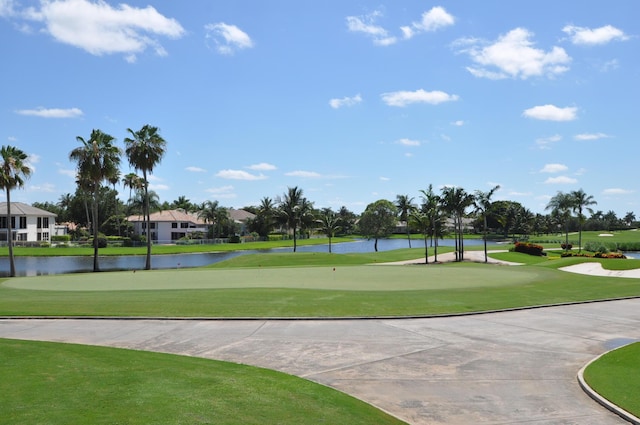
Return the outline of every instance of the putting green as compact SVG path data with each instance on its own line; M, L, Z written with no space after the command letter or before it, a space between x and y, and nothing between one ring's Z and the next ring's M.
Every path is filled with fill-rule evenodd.
M77 291L115 291L140 290L255 288L285 288L366 291L430 290L505 286L526 284L540 279L540 271L530 268L472 264L451 264L434 266L414 265L379 265L332 267L258 268L244 269L194 269L96 273L26 277L9 279L0 284L5 287L27 290Z

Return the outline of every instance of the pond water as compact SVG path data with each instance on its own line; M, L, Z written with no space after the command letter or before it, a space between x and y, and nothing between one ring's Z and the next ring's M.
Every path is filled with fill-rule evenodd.
M15 257L16 276L31 276L89 272L93 271L93 256L87 256L77 257L62 256L58 257ZM277 248L266 250L245 250L241 251L183 254L152 255L152 269L164 269L198 267L208 265L242 255L256 253L291 252L293 248ZM132 270L139 270L144 268L146 256L142 255L133 255L129 256L100 256L99 264L101 271ZM361 253L374 251L374 240L358 240L353 242L332 244L332 253ZM404 248L408 248L408 241L404 239L380 239L378 243L378 251L384 251ZM328 252L328 245L297 246L298 252ZM9 259L3 256L0 260L0 277L6 277L9 273ZM424 240L411 240L411 248L424 248ZM482 240L470 239L464 242L466 246L483 244ZM447 239L439 241L439 246L452 246L455 241Z

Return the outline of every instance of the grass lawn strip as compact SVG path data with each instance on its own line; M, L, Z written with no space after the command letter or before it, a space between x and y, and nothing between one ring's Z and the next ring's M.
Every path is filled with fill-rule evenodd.
M0 399L0 424L46 424L50 425L85 424L123 424L136 425L159 424L319 424L400 424L404 423L361 401L337 391L294 376L255 367L198 358L111 348L41 342L0 339L0 390L3 395Z
M631 413L636 417L640 417L640 368L639 364L640 354L640 343L636 342L607 353L591 364L584 370L584 378L588 385L600 395L616 405Z

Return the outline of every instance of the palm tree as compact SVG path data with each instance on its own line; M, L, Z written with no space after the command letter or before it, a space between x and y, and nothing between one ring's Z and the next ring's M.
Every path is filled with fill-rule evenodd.
M412 204L413 198L408 195L397 195L396 200L396 208L397 206L400 221L404 222L406 227L406 231L409 247L411 249L411 242L409 221L409 217L416 207Z
M488 192L484 192L477 190L475 193L474 202L475 212L481 215L483 219L483 229L484 251L484 262L487 263L488 261L487 246L487 212L491 205L491 198L496 191L500 189L500 185L497 185Z
M94 129L91 134L88 141L79 136L75 138L82 145L72 150L69 156L70 160L77 162L78 175L79 181L84 189L88 189L92 194L92 223L94 252L93 271L99 271L98 254L99 243L98 242L98 229L99 225L98 208L98 201L101 185L104 180L108 181L114 177L118 172L118 168L120 163L121 151L118 147L113 144L115 138L99 130Z
M548 210L552 210L552 214L558 217L559 221L565 225L565 248L567 251L569 247L568 234L569 229L568 226L574 203L573 195L561 192L558 192L555 196L551 198L545 209Z
M172 207L177 209L181 209L187 212L194 210L194 206L191 202L186 196L182 195L172 202Z
M333 252L332 251L332 239L335 235L341 228L341 221L339 217L329 208L325 208L322 212L319 219L317 221L320 225L320 230L328 237L329 241L329 253Z
M463 219L467 208L473 204L473 195L467 193L464 189L457 187L446 187L442 189L442 199L444 208L450 215L453 220L455 237L456 261L463 261L464 256Z
M118 236L121 236L121 227L120 218L118 212L118 200L116 188L116 184L119 183L120 179L120 171L118 170L114 175L109 178L109 182L112 184L114 193L114 209L117 222L118 230Z
M593 214L593 209L589 206L597 204L592 195L587 195L582 189L578 189L580 190L570 192L573 199L573 205L572 209L578 215L579 227L579 252L581 252L582 244L582 238L581 240L582 233L582 229L584 222L586 218L583 213L583 209Z
M432 184L430 184L427 190L421 190L423 202L421 208L424 213L427 214L430 225L431 226L430 233L432 240L432 244L434 247L434 261L437 263L439 229L441 225L440 219L441 213L440 209L441 203L440 197L434 193Z
M19 188L24 186L24 179L31 175L32 170L26 163L28 156L21 150L15 147L7 145L0 148L0 155L2 162L0 165L0 187L5 189L7 204L7 214L6 218L7 224L7 240L9 252L10 272L10 277L15 277L16 274L13 250L13 236L11 218L11 204L10 193L12 189Z
M155 166L160 162L166 151L166 142L160 135L157 127L146 124L140 130L136 132L128 128L127 132L131 134L131 138L125 138L126 154L130 164L136 171L141 170L143 175L142 179L145 203L144 209L144 213L146 221L147 241L147 251L145 269L150 271L151 267L151 243L152 235L150 231L150 219L148 187L149 186L148 175L152 173Z
M409 218L414 225L420 230L423 235L424 239L425 251L425 264L429 264L428 257L428 237L430 232L431 226L429 215L427 212L420 210L414 209L410 214Z
M293 233L293 242L294 240L293 252L296 252L297 246L297 230L300 219L301 207L303 199L303 190L297 187L288 187L288 191L284 194L283 198L280 202L280 209L282 220Z
M198 217L204 221L204 222L209 224L209 228L211 231L211 235L213 239L217 236L214 227L215 224L219 224L219 211L220 209L218 201L205 201L202 205L201 209L198 212Z

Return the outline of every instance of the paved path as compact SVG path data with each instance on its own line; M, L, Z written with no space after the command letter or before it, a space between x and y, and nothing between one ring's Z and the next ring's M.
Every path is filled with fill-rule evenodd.
M69 342L175 353L250 364L283 371L331 386L378 406L412 424L455 424L602 425L626 423L591 400L578 386L576 376L580 368L594 357L616 346L640 339L640 299L446 318L417 319L244 321L116 320L0 320L0 337Z

